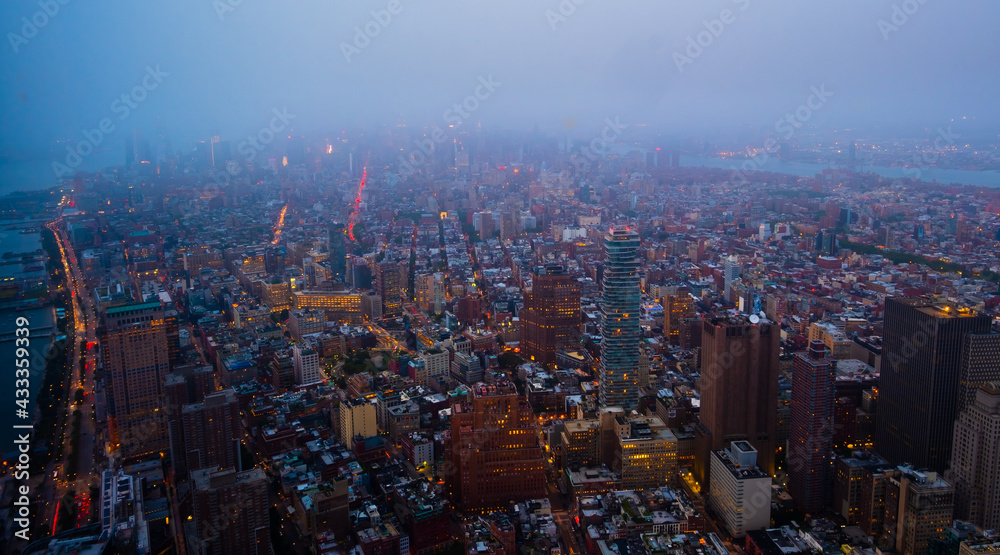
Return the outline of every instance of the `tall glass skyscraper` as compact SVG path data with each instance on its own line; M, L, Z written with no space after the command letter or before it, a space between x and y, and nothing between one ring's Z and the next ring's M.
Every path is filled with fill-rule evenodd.
M978 334L988 334L991 328L991 316L960 307L937 303L930 298L890 298L886 300L876 442L877 452L893 464L911 463L917 468L926 468L941 472L949 467L955 421L959 412L960 403L967 401L966 388L976 386L963 383L963 376L976 376L978 380L989 380L989 372L982 372L979 357L966 358L964 362L975 367L972 371L963 369L963 351L966 344Z
M340 223L334 223L329 230L328 244L330 259L330 267L333 280L342 282L346 281L346 263L347 259L346 244L347 231L344 225Z
M600 406L619 406L627 410L637 408L639 392L640 298L638 247L639 239L637 232L626 229L613 229L605 238L605 263L603 280L601 361L600 380Z

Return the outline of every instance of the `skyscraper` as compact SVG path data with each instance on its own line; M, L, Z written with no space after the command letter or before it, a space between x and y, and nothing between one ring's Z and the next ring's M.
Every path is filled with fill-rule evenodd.
M345 227L342 223L334 223L329 230L328 243L330 259L330 268L333 281L345 282L347 278L347 253L346 249L347 231Z
M948 466L952 444L953 426L963 392L961 385L963 347L970 333L987 333L991 327L991 317L967 309L938 304L927 298L889 298L886 302L876 441L876 451L894 464L913 463L916 467L942 471Z
M704 320L702 330L702 349L700 425L696 432L696 473L701 480L709 481L709 452L723 448L733 441L745 439L757 449L757 463L765 473L773 475L777 428L779 336L780 330L778 324L766 320L754 322L744 315L728 315Z
M959 387L960 391L957 412L963 411L975 401L979 388L984 384L1000 381L1000 333L971 333L966 336L962 351L962 361Z
M481 512L506 509L511 501L522 501L546 496L546 480L542 450L539 442L534 413L523 397L519 396L512 383L502 382L494 385L476 384L463 403L454 405L451 426L451 461L455 473L452 484L452 499L465 512Z
M639 243L638 233L627 229L612 229L604 240L605 260L603 283L601 341L600 406L620 406L627 410L636 408L638 404L638 365L640 338L639 314L640 310L639 262L637 254Z
M272 553L268 512L270 505L268 501L267 478L263 470L256 468L242 472L231 469L204 469L192 472L192 485L193 517L196 533L188 538L189 552L194 553L257 555L268 555Z
M981 386L974 399L960 414L955 424L951 467L945 477L955 485L955 517L972 522L985 529L1000 529L1000 381Z
M518 314L521 322L521 346L523 355L535 361L545 363L555 363L557 349L579 343L579 330L581 319L581 289L578 281L565 273L560 265L552 264L538 270L532 281L532 289L525 291L524 306Z
M736 255L731 255L726 257L724 267L724 286L723 297L728 302L732 302L731 295L731 287L739 278L741 271L741 267L739 259Z
M183 467L190 471L205 468L215 469L237 467L239 462L239 442L242 436L239 407L234 389L228 389L208 395L202 402L183 406L181 414L181 437L182 447L173 451L184 458Z
M166 428L166 415L164 398L163 381L170 369L166 320L159 301L106 308L102 316L99 337L106 371L110 382L109 412L113 437L117 437L122 457L127 459L167 451L169 444Z
M832 481L829 472L829 457L833 442L833 424L835 385L835 371L832 359L826 357L824 344L820 341L812 341L807 353L796 353L793 366L791 410L792 414L788 445L788 491L803 512L815 514L822 510L828 497L825 493L826 485Z
M383 303L382 312L383 317L395 317L402 314L402 303L401 299L402 291L402 283L400 268L396 263L382 263L377 266L377 287Z
M681 333L682 328L687 325L686 321L695 316L694 301L690 294L690 289L685 286L669 287L661 302L663 307L664 319L663 334L671 345L680 345Z

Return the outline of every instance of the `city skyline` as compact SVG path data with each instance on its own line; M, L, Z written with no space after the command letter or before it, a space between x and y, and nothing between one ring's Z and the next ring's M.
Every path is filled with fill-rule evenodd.
M13 554L584 555L997 555L1000 542L1000 109L989 92L996 89L999 5L908 0L819 2L728 0L686 3L543 0L256 4L233 0L129 5L23 0L0 6L5 43L0 49L0 359L7 368L0 433L0 552Z

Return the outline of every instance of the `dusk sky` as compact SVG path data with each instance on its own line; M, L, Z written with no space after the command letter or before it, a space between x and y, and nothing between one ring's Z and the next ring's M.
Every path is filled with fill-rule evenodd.
M470 119L491 126L598 126L605 117L661 125L674 132L696 132L745 124L769 124L807 101L811 87L825 86L833 95L813 119L819 126L836 127L901 123L929 129L965 115L988 127L1000 121L997 104L1000 4L981 2L854 0L807 2L788 0L717 0L693 2L578 0L536 0L353 2L308 0L290 3L220 0L127 3L67 1L53 17L42 16L44 2L17 0L0 8L6 43L2 50L2 159L43 156L56 138L74 138L109 116L117 127L109 140L120 145L126 128L152 128L156 117L163 119L177 149L185 149L214 129L231 138L265 125L273 109L288 107L297 131L383 123L440 124L446 109L476 91L480 77L500 83ZM167 74L123 120L112 104L142 82L149 66ZM366 46L354 36L367 25L378 33ZM46 23L34 35L21 18ZM392 19L378 24L371 12L384 10ZM701 52L687 49L703 31Z

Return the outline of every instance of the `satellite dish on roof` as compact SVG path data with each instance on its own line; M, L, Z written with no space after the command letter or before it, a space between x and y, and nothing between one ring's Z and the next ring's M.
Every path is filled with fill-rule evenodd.
M767 319L767 316L765 312L763 311L762 310L759 314L762 320L763 319Z
M749 319L752 324L756 324L760 322L760 317L756 314L754 314L749 317Z

